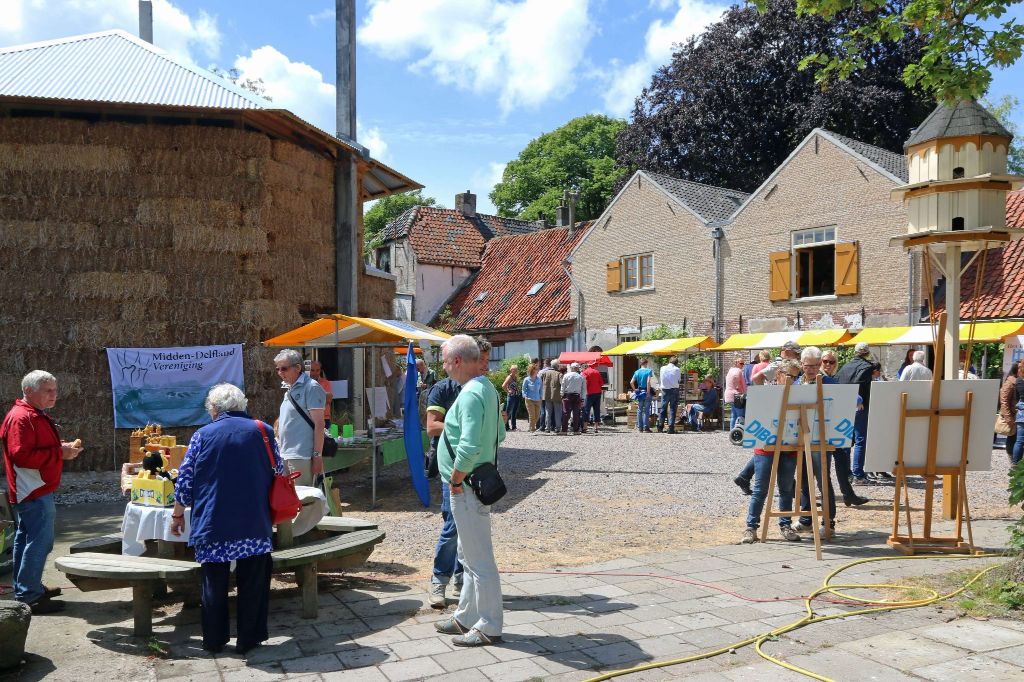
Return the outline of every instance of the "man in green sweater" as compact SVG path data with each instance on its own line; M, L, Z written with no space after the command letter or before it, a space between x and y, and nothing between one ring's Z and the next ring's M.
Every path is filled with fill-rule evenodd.
M452 511L458 533L458 558L464 569L464 579L458 607L452 617L434 624L439 632L456 635L452 641L457 646L483 646L502 641L502 596L491 536L490 507L482 504L464 479L481 463L495 463L497 446L506 436L498 406L499 402L494 386L480 370L480 350L475 340L465 335L455 335L442 346L444 368L447 374L463 387L445 418L443 435L438 445L438 463L440 474L449 483Z

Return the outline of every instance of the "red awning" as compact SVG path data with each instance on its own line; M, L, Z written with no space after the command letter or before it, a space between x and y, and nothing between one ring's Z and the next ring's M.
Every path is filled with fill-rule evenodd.
M612 366L613 364L610 358L599 352L566 352L561 353L558 359L561 364L577 363L591 365L601 365Z

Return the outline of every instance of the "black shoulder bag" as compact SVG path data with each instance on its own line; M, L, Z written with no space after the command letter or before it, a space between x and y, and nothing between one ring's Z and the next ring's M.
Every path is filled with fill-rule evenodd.
M497 465L498 443L497 431L496 431L495 454L495 463L485 462L479 465L464 479L468 483L482 504L489 506L497 502L507 493L507 489L498 471ZM455 451L451 445L446 433L443 432L444 441L449 452L453 459Z
M335 456L337 452L337 442L327 433L325 428L325 432L321 456L325 458L329 458ZM289 390L286 394L288 399L299 414L315 432L315 424L306 412L302 409L294 398Z

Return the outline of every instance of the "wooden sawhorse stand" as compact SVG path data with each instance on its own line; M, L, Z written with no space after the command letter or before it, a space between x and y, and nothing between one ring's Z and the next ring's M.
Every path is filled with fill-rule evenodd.
M895 466L896 479L893 512L893 529L887 543L900 553L911 555L921 552L975 552L966 487L966 471L973 397L973 391L966 392L963 408L940 408L941 372L944 348L941 344L935 343L935 371L931 383L930 406L924 409L908 409L908 393L901 393L900 418L897 455ZM954 516L956 531L954 536L932 536L932 523L936 480L939 475L952 476L945 481L955 481L958 488L955 495ZM942 418L962 418L961 455L959 465L940 467L936 463L940 422ZM907 467L904 463L907 419L928 418L929 424L925 467ZM911 474L923 476L925 484L923 535L917 539L914 535L911 520L908 478ZM906 535L900 532L901 493L902 493L906 524ZM940 316L938 338L944 338L946 318L944 313ZM968 541L964 542L962 531L966 522ZM944 490L944 498L953 491Z
M822 560L820 527L824 525L827 540L832 538L829 493L829 482L831 475L827 457L835 448L826 442L822 381L816 383L816 402L812 404L789 403L789 396L792 383L788 378L784 387L775 440L776 445L766 446L765 450L774 452L765 509L762 522L761 541L766 542L769 520L775 518L800 515L799 504L804 485L808 484L809 510L812 521L812 535L814 539L816 558ZM794 489L794 498L791 512L772 512L772 505L777 479L778 465L783 452L792 452L795 446L782 446L787 414L793 411L798 411L797 425L800 436L800 445L796 446L797 454L796 479ZM813 459L814 455L818 457L822 497L821 512L817 507L817 492L814 484ZM812 443L811 426L816 415L818 426L818 444Z

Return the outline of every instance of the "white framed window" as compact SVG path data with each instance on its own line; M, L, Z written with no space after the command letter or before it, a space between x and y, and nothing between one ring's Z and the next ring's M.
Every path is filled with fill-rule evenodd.
M653 287L653 254L637 254L621 258L622 286L623 291L644 289Z
M537 294L544 286L546 282L537 282L531 287L527 293L527 296L533 296Z
M506 357L504 345L492 345L489 357L489 368L491 371L498 369Z
M836 226L824 226L810 229L796 231L792 233L793 294L795 298L805 298L835 295Z
M545 360L556 359L560 356L562 352L566 350L566 339L550 339L540 341L540 357Z

